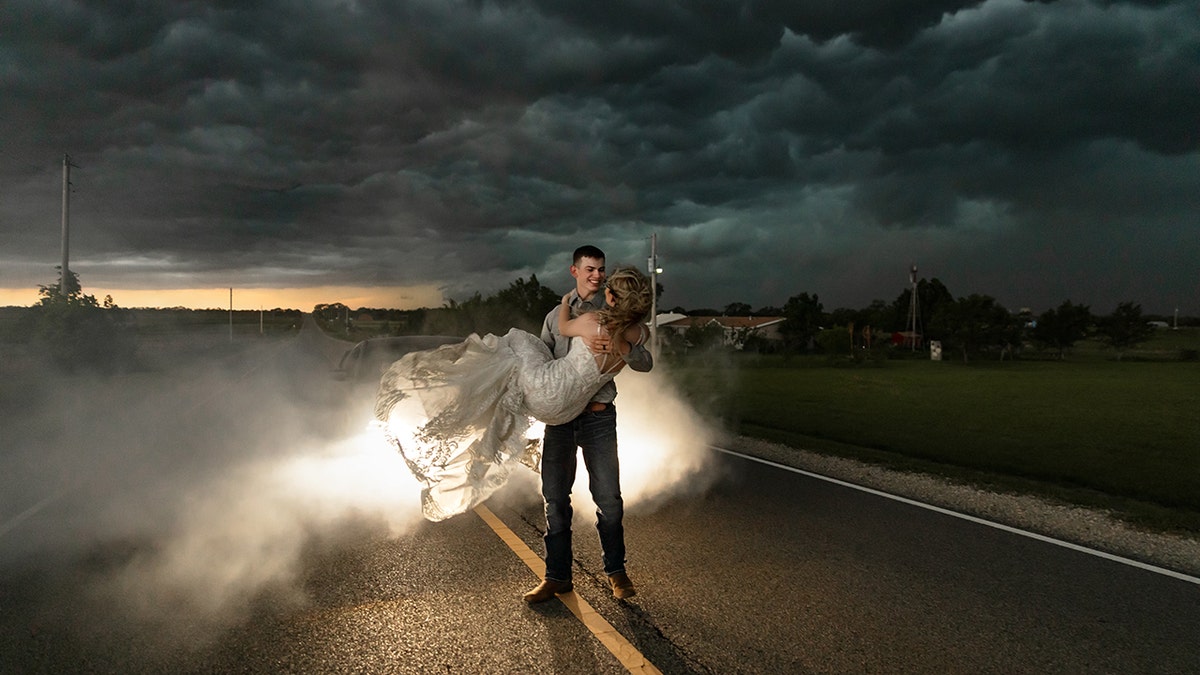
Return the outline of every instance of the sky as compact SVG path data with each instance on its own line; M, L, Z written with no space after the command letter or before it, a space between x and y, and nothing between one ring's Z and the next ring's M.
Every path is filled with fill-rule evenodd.
M1069 300L1103 315L1128 300L1150 313L1200 315L1200 6L1192 1L867 0L646 2L642 0L191 1L187 2L5 0L0 15L0 304L32 305L38 284L55 284L61 255L64 155L70 156L69 263L87 292L125 306L228 307L280 307L310 310L316 302L407 309L489 294L530 275L559 292L570 288L570 252L582 243L601 246L610 268L625 263L645 269L654 239L665 308L780 307L798 293L816 294L826 310L895 300L909 284L909 269L942 282L955 297L987 293L1009 308L1043 311Z

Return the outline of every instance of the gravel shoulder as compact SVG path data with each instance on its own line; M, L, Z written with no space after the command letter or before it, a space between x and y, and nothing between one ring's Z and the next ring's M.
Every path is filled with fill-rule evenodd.
M1200 538L1146 531L1132 526L1108 513L1027 495L991 492L928 474L897 471L850 459L823 455L805 450L742 436L723 439L720 446L740 453L983 519L1195 577L1200 577Z

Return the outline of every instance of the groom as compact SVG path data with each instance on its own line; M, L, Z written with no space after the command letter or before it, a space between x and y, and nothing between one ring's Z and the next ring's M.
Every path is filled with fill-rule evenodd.
M544 581L522 597L529 604L542 602L573 589L571 528L573 512L570 499L577 466L577 450L581 448L593 500L597 506L597 528L603 553L604 572L608 575L614 596L620 600L637 594L625 570L625 547L623 525L623 504L620 488L616 427L615 384L610 380L596 392L585 410L574 420L562 425L546 425L542 448L541 477L547 525L544 539L546 551ZM570 272L577 283L569 301L574 314L601 309L605 306L603 287L606 277L604 252L588 244L575 250ZM557 306L546 317L540 336L557 359L568 354L570 340L559 333ZM651 354L639 344L621 356L633 370L648 372L653 366ZM587 340L590 349L596 353L614 348L606 335Z

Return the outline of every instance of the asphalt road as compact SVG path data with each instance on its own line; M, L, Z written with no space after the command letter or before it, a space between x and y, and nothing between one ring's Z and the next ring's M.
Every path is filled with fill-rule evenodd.
M560 600L526 608L519 596L538 581L526 563L474 512L440 523L389 523L389 511L351 487L351 496L315 489L335 482L334 465L321 465L309 495L278 481L280 461L336 443L359 408L338 407L342 392L322 386L329 363L305 341L264 345L229 353L215 369L210 354L159 373L88 384L66 396L63 381L27 382L32 398L6 415L0 524L0 672L618 673L626 668ZM615 601L604 587L590 514L577 514L575 591L658 671L674 673L1200 673L1200 585L738 457L720 455L713 462L721 477L702 493L628 511L629 570L640 594L628 602ZM487 504L524 545L540 552L542 518L528 481L518 481ZM301 409L275 407L280 397L305 401Z

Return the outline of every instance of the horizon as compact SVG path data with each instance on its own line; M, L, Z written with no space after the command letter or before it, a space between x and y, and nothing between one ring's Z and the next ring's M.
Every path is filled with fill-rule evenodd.
M352 309L364 309L405 311L440 308L448 304L440 290L430 287L372 289L348 287L344 289L241 289L233 287L233 311L253 312L275 310L310 312L319 304L341 304ZM154 310L184 309L198 311L230 311L229 288L213 289L177 289L167 290L97 289L93 291L84 285L83 292L102 302L106 295L111 295L116 306L123 309ZM37 288L27 293L0 288L0 308L28 308L38 304ZM1174 308L1157 311L1136 300L1128 300L1142 307L1143 315L1149 317L1178 317L1187 319L1200 318L1200 314L1191 315ZM1024 305L1013 307L999 303L1013 315L1029 309L1035 316L1060 306L1065 300L1048 307L1037 308ZM122 301L122 297L174 297L178 302L150 304ZM1073 303L1087 305L1094 316L1108 315L1117 307L1097 308L1086 303ZM828 313L839 309L860 310L868 308L870 302L858 307L827 307L822 300L823 312ZM750 307L753 313L766 308L782 308L787 299L783 298L777 303ZM684 309L688 312L703 311L722 311L722 306L696 306ZM659 315L671 313L679 304L660 302ZM308 297L305 303L293 304L278 302L280 298ZM890 304L905 291L904 286L891 298L875 298ZM422 304L413 297L442 298L434 303ZM200 298L216 298L216 304L201 304ZM389 298L409 298L405 303L396 304ZM957 294L950 290L955 301L970 294Z
M262 309L298 309L308 313L318 304L342 304L351 307L386 307L403 310L442 306L445 302L439 290L433 286L382 288L333 287L287 289L247 288L241 289L234 286L233 291L233 311L258 311ZM145 289L91 288L82 283L84 293L102 302L106 295L111 295L117 307L132 309L155 309L230 310L230 288L150 290ZM0 306L27 307L38 304L38 290L24 291L0 288ZM366 304L373 302L389 303L381 305Z

